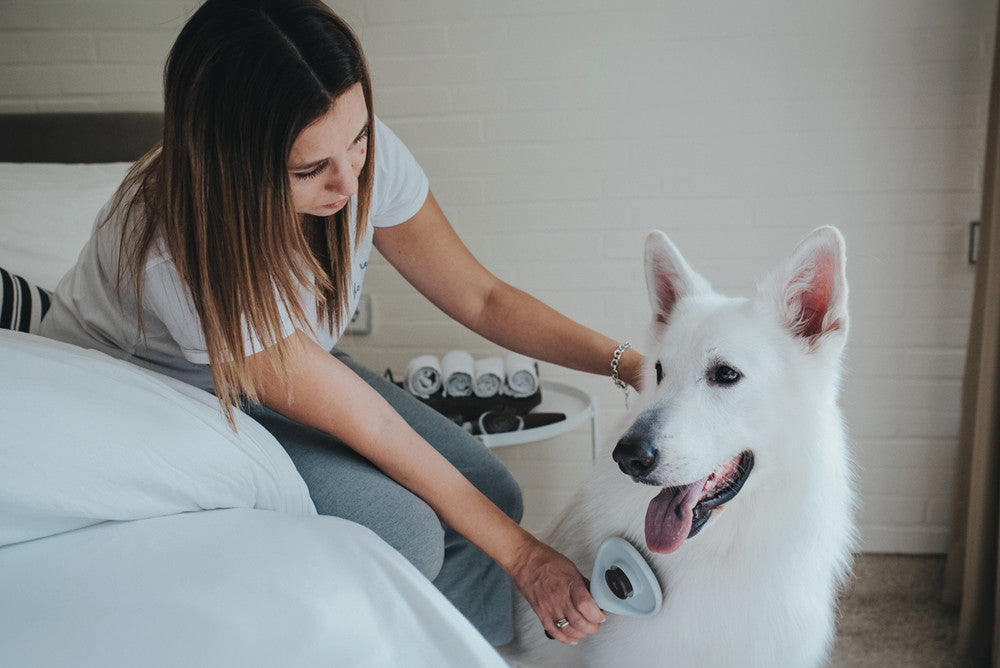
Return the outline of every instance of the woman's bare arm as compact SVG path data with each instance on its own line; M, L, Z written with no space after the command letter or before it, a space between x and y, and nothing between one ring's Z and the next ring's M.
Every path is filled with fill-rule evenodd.
M382 255L416 288L449 316L502 347L519 352L533 358L596 374L609 374L611 359L619 343L564 316L528 294L498 279L475 258L458 236L431 193L415 217L399 225L375 229L375 244ZM643 357L632 350L626 350L620 361L621 378L638 389L642 381Z

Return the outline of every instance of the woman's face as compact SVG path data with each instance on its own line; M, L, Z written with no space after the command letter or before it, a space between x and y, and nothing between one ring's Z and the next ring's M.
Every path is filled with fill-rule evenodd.
M329 111L302 130L293 143L288 162L288 166L293 203L296 213L328 216L343 208L358 189L358 178L367 156L367 139L369 131L368 111L361 83L354 85L334 101Z

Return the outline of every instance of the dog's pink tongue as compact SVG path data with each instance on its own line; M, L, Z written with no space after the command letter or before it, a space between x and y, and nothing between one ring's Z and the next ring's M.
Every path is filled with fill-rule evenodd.
M645 520L645 534L647 546L652 552L667 554L678 549L690 532L692 523L693 511L707 478L685 486L665 488L649 503Z

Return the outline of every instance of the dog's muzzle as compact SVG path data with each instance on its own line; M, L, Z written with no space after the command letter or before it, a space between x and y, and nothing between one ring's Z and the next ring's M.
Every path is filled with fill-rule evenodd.
M712 513L737 495L748 478L754 463L754 454L748 450L721 464L714 472L704 478L687 484L665 487L650 501L645 518L645 535L647 546L653 552L668 553L677 549L685 540L698 534L711 517ZM619 441L613 453L613 458L623 472L637 482L652 485L661 485L654 474L660 459L659 449L648 435L648 426L636 423Z

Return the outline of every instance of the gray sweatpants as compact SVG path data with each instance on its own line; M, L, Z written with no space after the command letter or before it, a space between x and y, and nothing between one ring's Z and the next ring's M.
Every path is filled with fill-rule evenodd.
M257 404L244 407L247 413L270 431L286 450L306 484L318 513L349 519L370 528L417 567L466 616L493 645L503 645L512 639L513 584L504 571L491 559L454 530L442 523L426 503L388 477L363 457L329 435L291 421ZM448 419L421 403L407 392L353 361L348 355L334 349L333 354L352 369L386 399L408 423L512 519L520 521L523 510L520 488L502 462L485 446Z

